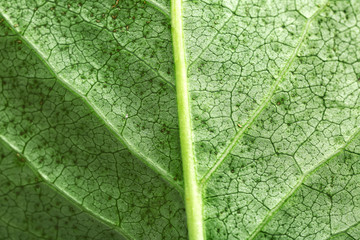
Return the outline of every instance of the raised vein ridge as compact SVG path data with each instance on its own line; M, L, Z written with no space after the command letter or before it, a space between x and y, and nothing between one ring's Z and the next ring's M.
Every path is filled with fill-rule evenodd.
M157 10L161 13L166 17L169 19L171 18L170 12L166 9L166 7L154 0L147 0L146 2L151 6Z
M288 199L292 197L297 191L305 181L305 180L313 174L319 169L340 153L346 149L352 142L355 139L360 135L360 128L358 128L350 137L346 143L329 156L325 158L315 166L311 169L302 175L297 183L289 193L285 195L277 205L270 211L268 213L264 219L258 226L248 239L251 240L255 238L256 236L271 219L275 214L286 203Z
M350 235L347 232L352 229L358 227L360 225L360 221L359 221L354 224L350 226L344 230L336 233L332 235L328 238L327 239L327 240L334 239L334 237L338 236L342 234L345 234Z
M188 232L190 240L205 240L204 234L202 200L201 190L200 189L196 174L196 164L193 146L190 107L190 100L188 88L187 70L185 56L185 48L182 18L182 0L171 0L172 35L174 54L175 71L176 81L177 100L179 123L179 129L181 149L181 155L183 167L185 198L185 203L187 219Z
M282 82L283 78L288 71L290 67L297 55L308 32L312 22L318 14L323 11L326 5L326 3L316 11L306 22L304 29L297 45L290 57L281 71L278 78L276 80L272 85L269 91L255 112L246 123L242 127L237 133L230 143L226 148L214 165L211 167L200 181L202 185L205 185L207 181L211 178L212 174L217 170L224 161L228 155L232 152L233 149L249 127L254 123L257 118L263 111L267 106L280 83Z
M111 122L107 121L106 117L101 113L100 109L96 106L77 90L63 79L57 75L50 63L48 63L36 47L23 36L14 29L10 22L1 11L0 16L4 19L11 30L32 50L39 59L46 67L56 80L63 86L70 91L76 96L83 100L83 101L94 113L94 114L108 129L131 153L148 166L157 173L165 180L177 189L180 193L184 192L182 186L177 183L169 173L150 158L146 156L137 148L129 142L118 132L116 128Z
M44 182L47 186L55 191L63 197L74 205L81 209L84 213L85 212L94 218L98 221L112 229L118 232L126 238L130 240L135 240L135 238L125 231L111 222L101 217L101 215L95 214L93 212L82 205L78 203L70 196L65 192L60 189L39 172L37 170L31 161L25 161L25 164ZM21 151L8 141L4 136L0 135L0 144L20 154ZM26 158L24 159L28 159L23 153L21 154Z

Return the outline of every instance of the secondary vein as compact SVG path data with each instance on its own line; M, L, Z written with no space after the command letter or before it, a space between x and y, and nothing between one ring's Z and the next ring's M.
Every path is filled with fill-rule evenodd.
M166 7L156 1L152 0L147 0L147 3L154 8L164 15L165 17L169 19L171 18L170 13L166 8Z
M217 170L236 145L239 140L244 134L247 129L254 123L257 118L263 111L267 106L278 87L297 55L307 34L311 24L315 17L325 8L326 4L320 8L308 19L306 23L303 31L298 43L290 57L281 71L278 77L271 87L269 91L266 96L255 112L246 123L242 127L237 133L215 164L210 168L201 180L201 184L203 187L211 177L213 173Z
M112 222L107 220L108 219L103 218L99 215L94 213L89 209L75 201L73 198L64 191L59 188L52 182L47 179L47 177L41 174L31 161L25 161L26 166L28 166L33 173L39 177L42 181L46 185L64 198L71 203L76 206L84 212L88 214L98 221L121 234L126 238L130 240L136 239L127 232ZM5 138L4 136L0 135L0 144L7 148L16 152L20 154L21 153L25 159L29 159L22 153L22 151L16 147Z
M175 181L173 177L164 169L151 159L145 155L136 147L125 139L113 124L109 122L101 111L95 104L88 100L88 98L71 85L64 79L57 75L55 71L53 66L49 63L41 53L34 45L18 32L14 29L10 22L2 12L0 12L0 16L5 20L7 24L11 29L22 41L25 44L33 51L40 61L44 64L51 74L61 85L67 89L84 102L87 107L93 111L95 115L119 141L122 144L135 156L154 171L159 174L162 178L173 186L179 193L183 193L183 189L181 185Z
M316 171L327 163L347 148L352 142L355 139L360 135L360 128L359 128L353 133L355 134L351 135L347 142L328 157L327 157L310 170L301 176L299 180L289 193L285 195L277 205L270 211L268 213L264 219L258 226L248 239L251 240L255 238L256 236L271 219L274 216L276 212L280 210L282 206L286 203L288 199L294 195L305 181L306 179L316 172Z

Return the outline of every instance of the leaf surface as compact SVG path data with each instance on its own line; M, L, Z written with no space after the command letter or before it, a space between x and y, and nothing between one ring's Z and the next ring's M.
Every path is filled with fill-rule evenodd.
M175 64L173 58L174 39L171 35L171 20L173 16L169 1L40 1L0 1L1 22L0 39L0 92L1 186L1 199L0 235L15 239L76 239L80 237L94 239L186 239L191 221L186 222L183 172L179 136L184 129L181 124L179 130L177 109L186 107L177 102ZM192 138L188 139L194 154L194 174L201 196L198 206L202 206L204 231L208 239L360 239L360 171L360 51L360 3L356 1L271 1L208 1L197 1L182 1L182 16L186 63L191 128L187 129Z

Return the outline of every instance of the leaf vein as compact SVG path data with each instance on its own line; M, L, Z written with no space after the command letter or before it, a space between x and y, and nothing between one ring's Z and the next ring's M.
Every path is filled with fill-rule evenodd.
M345 150L352 142L355 139L360 136L360 128L358 128L345 144L329 156L325 158L318 164L310 170L302 175L297 183L289 193L285 195L277 205L270 211L269 212L264 219L258 226L252 234L249 239L250 240L254 239L256 236L263 228L272 218L285 204L300 188L308 177L309 177L325 165L332 159Z
M318 9L306 22L305 26L298 43L290 57L281 71L278 77L271 87L269 91L266 96L255 112L236 134L230 143L226 148L214 165L206 172L201 180L201 185L206 185L206 183L211 177L213 173L217 170L227 157L231 153L233 149L249 127L254 123L257 118L266 108L272 97L277 89L277 88L282 81L285 75L288 71L290 67L297 55L307 34L312 22L315 18L317 16L323 11L326 5L325 5Z
M60 189L40 173L37 169L32 163L31 161L25 161L25 163L32 171L35 174L51 189L74 205L76 206L84 212L91 216L99 222L118 232L128 239L136 239L133 237L128 233L124 230L110 222L98 215L93 213L93 212L82 205L78 203L69 195L65 192ZM0 144L20 154L21 152L23 152L18 149L5 138L4 136L0 135ZM27 155L22 154L25 158L26 159L30 159L25 156Z
M53 67L45 59L35 46L23 36L13 28L9 21L1 11L0 16L5 20L13 32L32 50L42 63L46 66L49 71L60 84L82 100L85 104L94 114L107 128L119 141L122 144L135 156L154 171L158 174L166 181L174 187L179 193L183 193L183 188L179 183L175 182L172 176L164 169L151 159L143 154L141 151L129 142L119 133L114 125L106 119L106 118L99 108L92 103L87 97L82 94L63 79L57 75Z

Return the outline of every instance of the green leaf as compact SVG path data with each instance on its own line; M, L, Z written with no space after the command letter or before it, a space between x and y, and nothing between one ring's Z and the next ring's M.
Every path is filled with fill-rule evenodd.
M1 219L0 230L2 239L54 239L55 235L59 239L84 239L88 238L97 239L124 239L115 227L110 227L103 224L90 212L83 208L76 208L70 199L64 196L50 185L33 169L24 163L25 160L22 155L16 153L10 149L1 145L0 148L1 159L0 166L1 172L0 177L2 185L0 198L2 205L0 212L2 216Z
M12 1L0 0L0 233L1 239L222 239L360 239L360 1L322 0L181 1L84 0L72 1L18 0Z

